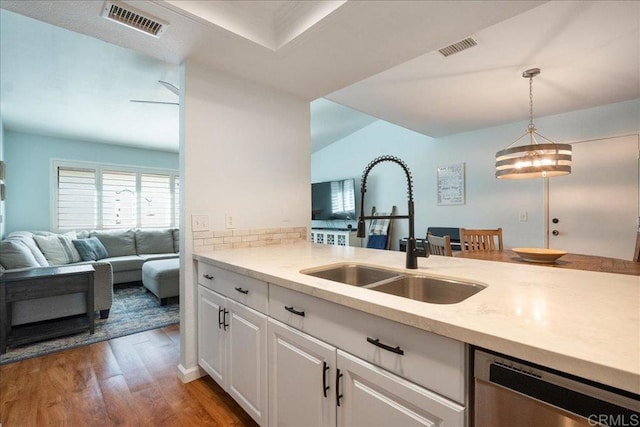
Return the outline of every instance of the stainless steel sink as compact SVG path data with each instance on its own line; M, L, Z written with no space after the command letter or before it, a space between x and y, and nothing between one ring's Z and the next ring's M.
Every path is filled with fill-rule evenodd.
M398 272L362 265L356 264L335 264L330 266L325 266L299 271L302 273L308 275L355 286L364 286L390 279L396 277L401 277Z
M454 304L462 301L481 291L485 286L475 283L456 280L413 275L406 275L394 280L390 280L369 288L373 290L424 302L438 304Z
M373 290L424 302L436 304L454 304L462 301L481 291L486 286L476 283L462 280L441 278L421 275L408 274L360 264L344 263L346 264L333 264L299 271L300 273L345 284L367 288Z

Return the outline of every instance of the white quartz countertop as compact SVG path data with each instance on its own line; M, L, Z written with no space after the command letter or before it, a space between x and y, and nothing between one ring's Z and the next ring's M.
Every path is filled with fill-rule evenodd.
M401 252L300 243L267 247L195 253L193 258L245 275L441 335L635 393L640 394L640 277L636 276L549 268L539 266L437 256L418 258L418 270L404 270L405 254ZM462 302L448 305L426 303L301 274L300 270L341 262L350 262L390 268L400 272L472 280L488 287Z

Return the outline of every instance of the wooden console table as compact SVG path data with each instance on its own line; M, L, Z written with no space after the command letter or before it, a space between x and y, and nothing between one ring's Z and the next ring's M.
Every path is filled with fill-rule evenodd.
M94 333L95 323L94 300L94 268L90 265L66 265L62 266L37 268L23 271L10 272L0 275L0 354L5 353L8 345L17 345L84 331L89 328L90 335ZM14 302L69 294L86 293L87 316L76 316L12 327L12 306Z

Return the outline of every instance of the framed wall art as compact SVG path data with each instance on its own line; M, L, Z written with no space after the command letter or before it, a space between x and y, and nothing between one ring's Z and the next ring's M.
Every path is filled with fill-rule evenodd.
M460 205L465 204L465 164L463 163L449 165L437 167L437 205Z

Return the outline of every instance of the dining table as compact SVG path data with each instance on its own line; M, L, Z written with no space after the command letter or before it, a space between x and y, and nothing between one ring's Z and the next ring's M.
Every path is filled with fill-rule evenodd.
M511 250L506 250L500 251L496 250L494 251L466 251L454 252L454 257L513 263L536 265L552 268L561 268L622 274L633 275L640 276L640 263L634 261L591 255L568 253L553 262L546 263L526 261L517 254Z

